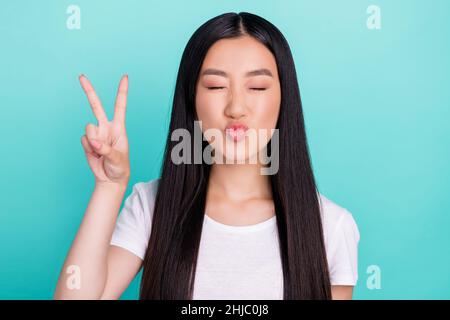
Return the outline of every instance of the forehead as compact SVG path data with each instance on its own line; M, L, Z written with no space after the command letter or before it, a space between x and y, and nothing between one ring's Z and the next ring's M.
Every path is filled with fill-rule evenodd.
M202 70L209 68L214 68L223 70L229 73L237 73L242 74L250 70L265 68L269 69L276 78L277 76L277 68L275 58L268 48L267 48L257 40L249 36L243 36L238 38L222 39L217 41L211 46L206 55L202 66Z

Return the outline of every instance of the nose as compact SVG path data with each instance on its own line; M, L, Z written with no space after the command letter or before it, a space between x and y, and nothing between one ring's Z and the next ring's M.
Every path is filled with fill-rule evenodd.
M229 101L225 109L225 115L228 117L235 119L239 119L245 116L247 112L247 109L245 103L244 95L240 92L239 93L239 89L233 89L230 95Z

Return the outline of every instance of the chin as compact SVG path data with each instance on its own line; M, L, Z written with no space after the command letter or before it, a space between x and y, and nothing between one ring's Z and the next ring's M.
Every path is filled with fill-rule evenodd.
M221 155L224 160L222 161L226 164L256 164L258 159L257 160L258 150L250 150L243 148L236 148L233 152L232 148L227 148L224 154L222 151L224 150L218 150L218 154L220 158Z

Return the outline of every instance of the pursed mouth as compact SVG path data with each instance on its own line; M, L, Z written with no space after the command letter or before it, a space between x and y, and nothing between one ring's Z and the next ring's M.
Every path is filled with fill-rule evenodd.
M225 131L226 131L226 136L231 140L235 142L238 142L242 140L246 136L246 132L248 129L248 128L241 126L230 126L232 127L227 127Z

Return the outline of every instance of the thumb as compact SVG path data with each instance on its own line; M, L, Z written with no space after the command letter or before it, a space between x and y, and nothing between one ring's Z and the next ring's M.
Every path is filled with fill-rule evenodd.
M120 158L120 155L117 150L114 149L109 145L99 140L95 139L90 139L89 141L91 144L96 153L105 157L109 160L114 163L118 163Z

